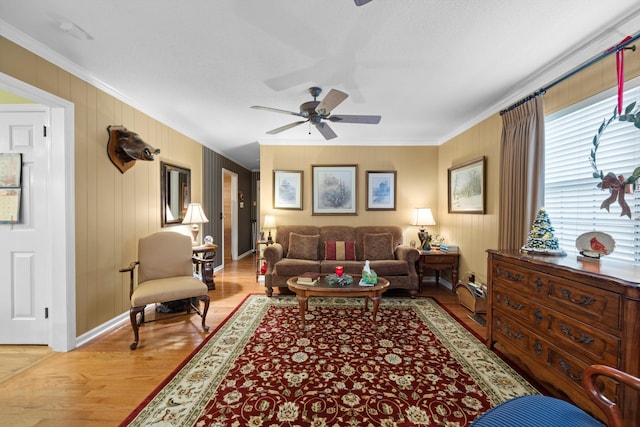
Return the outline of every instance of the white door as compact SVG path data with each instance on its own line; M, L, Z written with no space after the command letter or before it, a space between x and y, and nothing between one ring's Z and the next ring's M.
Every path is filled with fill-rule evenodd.
M44 135L44 127L47 122L48 114L44 107L28 106L4 106L0 112L0 153L22 153L21 203L19 219L14 223L0 223L0 344L47 344L49 329L47 315L51 277L49 230L47 210L47 192L49 168L56 166L49 164L50 155L48 139ZM0 209L4 209L1 201Z

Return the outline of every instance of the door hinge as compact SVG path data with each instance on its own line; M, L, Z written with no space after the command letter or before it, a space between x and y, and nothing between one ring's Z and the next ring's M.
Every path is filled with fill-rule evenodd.
M45 307L45 319L48 319L49 315L49 311L48 307Z
M46 137L47 137L47 127L45 126L43 126L43 136Z

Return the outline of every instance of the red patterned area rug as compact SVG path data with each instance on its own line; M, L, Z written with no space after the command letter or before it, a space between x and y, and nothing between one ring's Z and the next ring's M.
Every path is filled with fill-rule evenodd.
M363 311L363 299L345 298L310 298L305 330L301 330L296 297L271 297L252 295L147 399L121 425L204 426L229 427L252 426L315 426L466 426L488 409L510 398L539 392L463 327L432 299L386 298L381 301L376 326Z

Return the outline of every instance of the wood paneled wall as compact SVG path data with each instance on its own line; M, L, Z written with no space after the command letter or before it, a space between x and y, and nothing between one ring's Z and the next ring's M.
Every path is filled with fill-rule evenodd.
M191 169L192 199L200 202L202 193L202 150L201 145L99 89L0 36L0 71L13 77L74 103L75 113L75 152L76 284L76 332L78 336L127 311L129 307L129 278L117 271L136 259L138 238L160 230L160 160ZM110 162L106 150L108 135L106 128L110 125L122 125L138 133L147 142L162 151L153 162L138 161L134 167L123 174ZM188 226L177 226L163 230L181 232L190 236Z

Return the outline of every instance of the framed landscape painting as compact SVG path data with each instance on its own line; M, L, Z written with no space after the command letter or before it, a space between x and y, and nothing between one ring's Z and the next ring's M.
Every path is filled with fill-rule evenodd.
M454 166L448 169L448 212L453 213L485 214L485 156Z
M366 177L367 181L366 186L367 190L366 205L366 210L396 210L396 171L367 171Z
M313 192L312 215L357 215L357 165L312 165L312 188Z
M277 209L292 209L303 210L303 171L287 170L274 170L273 175L273 207Z

